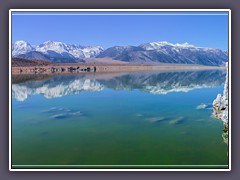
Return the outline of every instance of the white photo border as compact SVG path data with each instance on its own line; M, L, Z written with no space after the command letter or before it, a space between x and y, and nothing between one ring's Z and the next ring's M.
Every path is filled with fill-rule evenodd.
M231 171L231 9L10 9L9 12L9 171ZM77 12L81 13L92 12L96 13L97 12L101 13L104 12L135 12L139 13L140 12L144 13L149 12L153 13L160 12L158 13L175 12L188 12L186 13L193 12L221 12L228 13L228 72L229 94L228 92L229 98L229 109L228 113L229 120L228 155L228 168L220 169L210 169L212 168L204 169L195 169L194 167L204 167L205 165L196 165L197 166L191 165L172 165L168 167L180 167L177 169L166 169L167 165L163 165L164 168L155 168L161 165L150 165L148 167L156 167L153 169L145 169L142 167L147 167L148 165L142 165L138 166L141 168L119 169L113 169L115 168L108 169L108 167L114 167L114 165L99 165L100 168L92 169L87 169L85 164L82 166L86 168L79 169L81 166L64 165L60 166L54 165L54 167L61 167L58 169L52 168L46 169L48 168L37 168L21 169L13 168L12 165L12 133L12 84L11 80L12 72L11 60L12 56L12 12L34 12L32 13L39 12ZM63 167L67 167L67 166L71 167L75 167L74 169L66 168L60 168ZM122 165L124 167L130 167L130 165ZM183 167L189 167L192 166L193 168L188 169ZM36 165L36 167L41 167L40 165ZM121 165L115 165L118 167L121 167ZM207 167L211 167L211 165L206 165ZM47 165L44 167L52 167ZM90 165L90 166L98 167L94 165ZM28 167L25 164L24 167ZM35 165L29 165L32 167ZM213 166L219 166L218 164ZM135 167L137 165L132 165ZM182 167L185 169L180 168Z

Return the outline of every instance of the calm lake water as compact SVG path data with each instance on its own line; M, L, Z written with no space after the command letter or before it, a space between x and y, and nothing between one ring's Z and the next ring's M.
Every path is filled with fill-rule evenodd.
M60 165L64 168L94 168L103 167L97 165L114 165L107 168L137 168L141 167L158 168L175 168L181 167L204 168L208 167L217 168L228 168L228 147L222 140L223 125L221 121L211 117L212 111L211 105L218 93L222 93L226 72L218 70L208 71L164 72L101 73L54 75L12 75L12 163L14 168L24 168L16 165L49 165L41 167L57 167L51 165ZM206 108L196 108L202 103L207 104ZM30 168L39 166L26 166Z

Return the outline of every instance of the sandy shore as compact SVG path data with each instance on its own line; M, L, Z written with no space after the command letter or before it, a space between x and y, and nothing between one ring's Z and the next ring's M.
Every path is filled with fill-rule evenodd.
M92 72L93 71L94 67L96 72L122 72L143 71L164 71L191 70L205 70L220 69L224 69L224 67L209 66L191 65L168 65L170 64L164 65L160 65L130 64L107 64L81 63L71 63L73 64L67 63L69 64L58 64L51 66L45 66L23 67L12 67L12 74L33 74L37 73L48 74L55 73L60 71L60 73L69 73L69 68L78 69L85 69L90 68ZM80 73L83 71L79 71L75 70L70 72L72 73ZM61 69L66 69L62 72ZM53 72L52 69L56 69Z

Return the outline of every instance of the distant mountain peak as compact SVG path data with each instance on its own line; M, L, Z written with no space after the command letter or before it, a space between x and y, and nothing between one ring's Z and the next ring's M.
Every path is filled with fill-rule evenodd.
M159 41L142 44L138 46L114 46L109 48L105 50L99 46L85 46L73 44L67 44L63 42L53 41L46 41L39 45L35 46L30 45L29 43L23 40L15 42L12 46L12 56L30 59L43 58L50 61L55 62L80 62L84 58L96 57L97 58L110 58L131 63L144 63L151 64L162 63L185 64L194 64L216 66L221 66L225 64L228 60L228 53L229 52L214 48L202 47L195 46L187 42L183 43L178 43L174 44L166 41Z
M158 41L154 42L147 43L145 44L158 45L171 45L172 47L173 44L169 42L165 41Z
M174 44L166 41L157 41L155 42L146 43L139 46L145 46L143 45L147 46L147 45L155 47L167 46L180 47L196 47L196 48L198 47L191 44L187 43L189 42L182 43L178 43Z
M224 65L228 60L228 55L226 52L219 49L204 47L198 47L193 45L186 42L181 44L182 43L178 43L174 44L166 41L158 41L154 42L147 43L137 46L131 46L131 48L123 46L116 46L107 49L99 54L97 57L102 58L106 58L106 57L131 63L144 63L151 64L162 63L185 64L197 64L201 65L220 66Z
M86 46L67 44L63 42L57 41L53 41L49 40L44 42L41 44L36 46L32 46L28 43L26 41L20 40L22 41L17 41L13 44L12 49L12 56L15 57L27 58L27 59L31 58L35 59L35 57L43 57L43 54L45 59L47 58L48 60L52 61L56 60L61 62L63 59L65 63L66 62L68 61L69 58L69 62L74 62L75 60L74 59L88 58L97 56L102 50L103 52L103 48L99 46ZM30 53L33 52L35 53Z
M53 41L49 40L42 43L43 44L51 44L56 45L63 44L67 45L63 42L57 41Z
M18 54L23 54L27 53L31 51L34 51L34 48L27 42L23 40L18 40L20 41L16 41L12 46L12 55L15 56L20 55Z
M186 42L181 44L180 43L176 43L175 46L184 47L197 47L193 45L188 43L189 42Z
M19 40L14 43L16 44L27 44L29 43L23 40Z
M21 40L16 41L13 45L15 46L22 47L32 46L26 41L22 40Z

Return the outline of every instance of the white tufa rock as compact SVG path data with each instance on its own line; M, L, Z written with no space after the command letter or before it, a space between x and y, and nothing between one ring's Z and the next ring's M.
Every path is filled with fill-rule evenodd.
M218 94L216 99L213 102L213 108L214 110L213 115L224 122L225 125L228 125L228 71L227 69L226 79L224 87L224 91L223 94ZM228 67L228 65L226 62L226 67Z
M225 143L228 144L228 63L226 63L227 70L226 79L224 87L224 91L223 94L218 94L216 99L213 102L213 115L217 118L223 121L224 125L223 133L222 136Z

